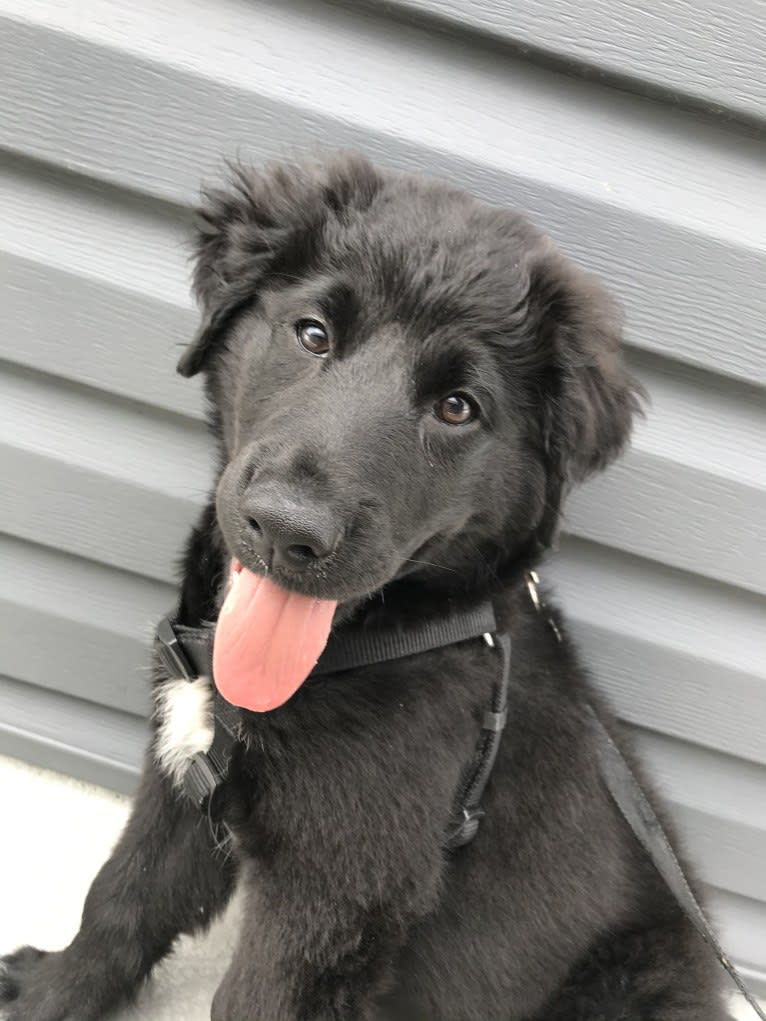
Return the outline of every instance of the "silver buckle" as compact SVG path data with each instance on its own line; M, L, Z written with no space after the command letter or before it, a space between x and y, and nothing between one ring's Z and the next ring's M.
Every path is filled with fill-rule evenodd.
M543 609L543 604L540 598L539 591L540 578L535 570L528 570L525 576L527 590L536 612L541 613ZM557 642L562 643L562 635L554 619L547 613L545 617L547 623L555 635Z
M531 600L537 612L541 612L541 602L538 588L540 580L537 572L533 570L526 571L526 585Z

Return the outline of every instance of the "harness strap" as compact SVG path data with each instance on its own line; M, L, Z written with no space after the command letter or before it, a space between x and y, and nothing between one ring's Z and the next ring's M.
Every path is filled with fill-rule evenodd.
M213 739L207 751L197 753L191 758L183 778L184 790L186 794L199 811L207 815L213 823L221 822L222 806L218 796L229 777L232 759L239 740L239 721L237 709L223 698L216 690L213 699Z
M235 748L239 738L239 710L225 700L213 685L213 739L207 751L194 754L189 761L183 780L185 793L200 812L206 813L213 823L220 822L221 806L218 796L228 777ZM212 676L212 646L213 628L206 625L198 629L179 624L169 617L165 617L158 626L155 635L157 651L171 676L180 676L190 682L199 676Z
M187 680L202 676L212 677L212 651L214 632L214 625L203 625L199 627L191 627L180 624L173 617L167 616L161 621L156 630L155 635L158 652L171 676L180 676Z
M481 808L481 801L493 769L508 716L508 695L510 683L511 641L508 633L484 634L487 644L499 650L501 658L500 678L494 683L490 709L484 715L481 733L470 765L465 773L457 792L453 812L453 819L446 841L446 850L454 850L472 841L475 836L484 813Z
M337 639L331 638L309 677L321 676L378 663L391 661L467 641L495 631L497 625L492 603L488 601L474 608L423 622L416 628L385 631L349 631Z
M588 708L596 739L602 777L613 799L677 902L700 935L708 944L747 1002L761 1021L766 1021L766 1015L746 985L738 970L729 959L688 882L666 832L629 764L592 708Z

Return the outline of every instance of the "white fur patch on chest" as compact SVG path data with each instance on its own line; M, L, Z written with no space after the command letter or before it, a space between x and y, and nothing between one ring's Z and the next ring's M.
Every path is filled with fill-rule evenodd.
M213 693L210 680L204 676L191 681L180 679L171 679L159 686L155 694L155 716L159 723L155 747L156 758L162 771L180 785L191 757L200 752L207 752L213 740Z

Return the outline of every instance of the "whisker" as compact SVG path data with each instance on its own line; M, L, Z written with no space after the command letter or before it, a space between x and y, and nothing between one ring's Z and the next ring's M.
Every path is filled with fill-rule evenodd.
M460 573L454 569L450 568L445 565L435 563L426 561L409 558L404 558L406 563L407 562L420 565L429 566L447 571L451 573Z

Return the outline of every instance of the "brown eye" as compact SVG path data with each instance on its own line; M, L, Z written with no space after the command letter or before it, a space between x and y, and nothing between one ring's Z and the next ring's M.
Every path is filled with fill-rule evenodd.
M320 357L326 355L329 350L329 339L327 331L320 322L310 319L299 320L295 327L296 336L300 344L307 352Z
M464 394L454 393L440 400L435 406L435 413L438 418L449 425L463 425L477 418L478 410L474 402Z

